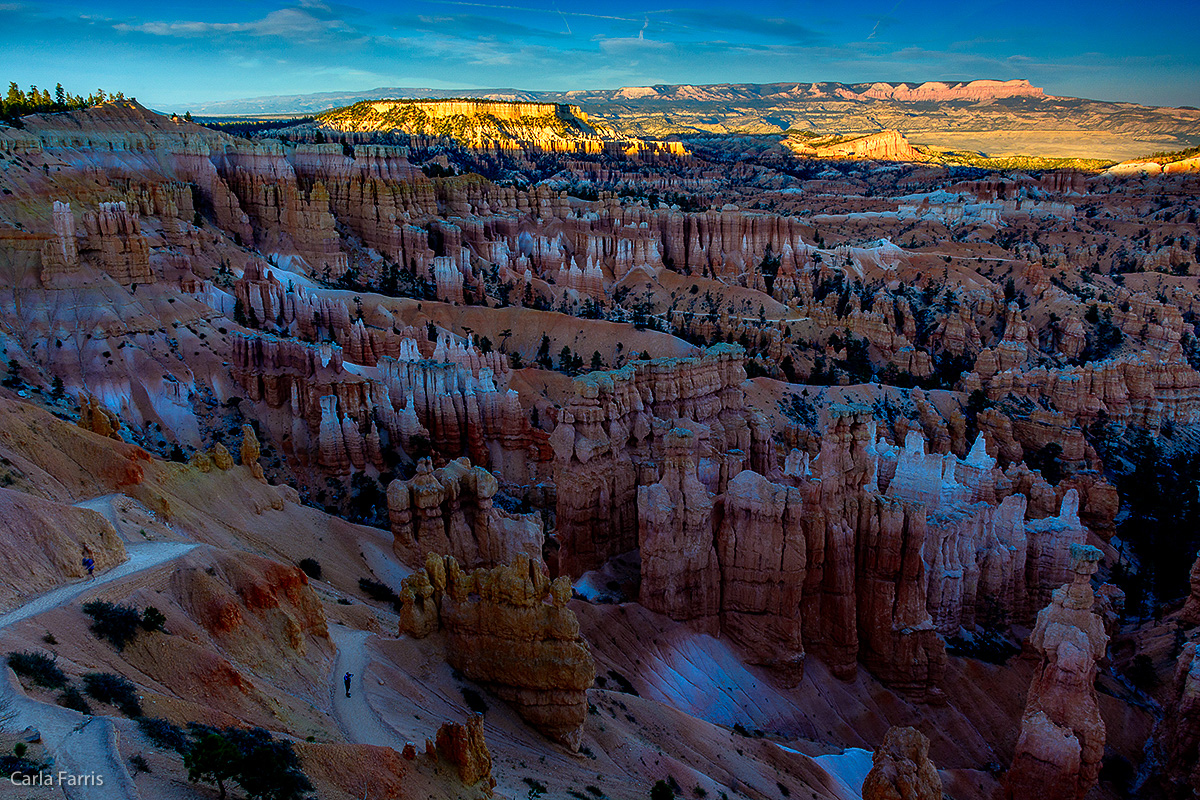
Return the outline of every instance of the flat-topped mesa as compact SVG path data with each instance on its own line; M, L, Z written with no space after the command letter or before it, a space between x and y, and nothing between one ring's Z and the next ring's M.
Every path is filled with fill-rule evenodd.
M388 512L394 539L393 550L403 563L418 563L429 552L448 553L468 568L494 566L509 563L521 553L536 560L541 558L543 535L540 517L535 514L513 515L496 508L492 499L500 487L497 479L485 469L474 465L466 458L459 458L438 469L433 469L430 459L424 458L418 462L416 475L408 480L395 479L387 488Z
M314 123L319 129L352 132L384 132L393 131L416 136L449 136L459 140L498 140L506 138L587 139L599 140L602 134L610 133L602 126L593 126L577 106L552 103L511 102L491 100L421 100L390 99L374 101L363 101L350 106L331 110L318 115Z
M787 146L799 155L820 158L855 158L886 161L920 161L925 159L924 155L912 147L904 135L895 130L887 130L861 136L845 137L819 138L808 141L791 136L785 140Z
M575 397L564 406L550 441L555 453L554 471L557 488L557 537L562 547L562 569L575 577L615 555L635 549L638 541L637 486L656 483L668 431L676 427L692 430L697 440L697 478L710 492L719 493L730 479L748 465L765 474L773 463L772 444L766 424L745 407L740 383L745 379L744 352L739 346L717 345L692 358L664 358L633 361L616 371L591 373L575 380Z
M534 560L519 554L510 565L464 573L455 559L430 553L423 569L402 581L400 633L422 638L440 629L445 632L447 661L468 678L482 684L514 706L524 720L544 734L577 750L588 708L586 692L595 679L595 666L587 644L580 634L578 621L567 605L572 595L571 582L564 576L551 582Z
M289 128L289 133L319 141L317 133L357 143L365 137L402 135L414 146L421 147L451 139L463 146L481 150L565 152L640 158L662 156L685 159L691 155L681 143L643 140L617 136L606 126L590 119L578 106L555 103L516 102L475 99L422 100L385 99L365 101L319 114L313 123Z
M553 103L514 102L496 100L402 100L367 101L374 111L383 114L407 107L417 108L431 120L458 116L488 115L502 120L518 120L531 118L554 117L565 120L588 122L587 115L576 105Z
M1097 782L1105 738L1105 726L1099 710L1095 686L1096 662L1104 657L1108 640L1101 617L1092 611L1095 598L1090 582L1103 555L1098 548L1077 544L1070 547L1071 582L1054 591L1052 603L1040 612L1029 643L1041 660L1031 685L1012 766L1004 781L1005 796L1011 799L1043 796L1081 800Z
M926 82L918 85L908 84L875 83L858 96L865 98L906 102L975 102L1014 97L1045 97L1043 89L1033 86L1026 78L1003 81L985 79L962 83Z

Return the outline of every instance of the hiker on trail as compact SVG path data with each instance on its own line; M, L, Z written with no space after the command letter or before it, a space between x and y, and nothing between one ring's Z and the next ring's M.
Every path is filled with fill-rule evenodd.
M350 689L353 673L347 672L344 677L343 681L344 680L346 695L347 698L351 697Z
M82 561L82 564L88 572L89 580L94 579L94 573L95 563L92 558L85 556Z

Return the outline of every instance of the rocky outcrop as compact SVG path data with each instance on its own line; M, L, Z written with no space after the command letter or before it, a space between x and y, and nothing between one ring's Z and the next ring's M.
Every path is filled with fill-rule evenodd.
M657 475L650 472L651 465L664 458L668 433L674 428L686 428L694 433L698 455L696 478L709 492L718 493L746 465L766 473L772 445L768 434L744 406L740 385L744 377L744 352L738 347L716 346L696 358L637 360L616 371L591 373L575 380L575 396L560 412L558 424L550 440L555 455L554 472L558 488L556 535L562 547L562 569L573 576L596 567L609 557L638 548L638 486L657 483Z
M1200 552L1189 573L1190 593L1180 614L1180 620L1187 625L1200 625Z
M481 715L471 715L465 725L457 723L445 723L439 727L436 736L436 750L438 755L456 767L462 783L469 787L482 783L485 794L490 797L497 781L491 776L492 760L483 734L483 719Z
M270 408L291 408L290 448L304 464L316 464L337 475L371 464L381 470L383 439L417 459L432 450L440 458L468 457L476 464L485 465L505 481L521 485L534 484L548 472L551 455L544 433L533 428L515 390L501 388L510 374L502 356L493 351L484 355L470 340L445 342L444 336L435 344L411 329L398 335L368 335L362 324L347 325L346 348L328 343L317 345L270 335L234 336L232 373L251 399L264 401ZM348 357L379 367L365 378L344 366ZM262 297L248 289L247 298ZM265 308L277 307L266 301Z
M79 398L79 416L78 423L80 427L106 437L121 441L119 431L121 427L120 418L107 409L96 399L82 392Z
M1146 351L1051 371L1043 367L1026 370L1017 369L993 360L985 364L983 354L976 364L975 374L963 377L966 391L982 388L990 398L998 401L1010 396L1044 403L1062 415L1062 428L1086 426L1101 417L1117 422L1156 428L1164 422L1181 425L1193 424L1200 416L1200 375L1177 354L1167 356ZM1031 453L1052 439L1038 443L1032 439L1021 442Z
M1081 800L1096 783L1104 750L1105 728L1099 709L1095 688L1096 662L1105 655L1108 639L1101 618L1092 611L1094 597L1090 582L1102 554L1096 547L1073 545L1070 552L1072 581L1054 592L1051 604L1040 613L1029 643L1040 659L1031 685L1012 766L1005 779L1005 797L1016 799L1043 795Z
M69 203L54 199L52 209L52 237L42 244L40 281L45 286L58 286L70 283L80 268L78 244L76 237L74 216Z
M799 681L804 659L801 606L809 557L806 529L813 530L811 501L807 507L801 490L772 482L759 474L746 469L730 481L723 496L723 512L717 538L718 558L721 565L721 629L745 648L754 661L771 667L789 681Z
M921 556L927 531L923 509L878 496L867 499L861 509L857 534L857 573L855 577L857 621L860 644L859 660L885 683L907 693L929 700L941 700L939 685L945 666L945 647L934 626L927 608L924 590L926 568Z
M717 626L745 648L751 661L775 667L786 681L800 680L807 642L822 654L838 674L851 676L859 660L888 685L924 700L936 700L946 654L926 606L925 508L877 494L879 455L873 443L874 426L849 413L837 419L822 441L822 452L805 473L793 464L789 477L797 486L775 483L748 469L726 482L725 492L715 499L696 476L695 437L679 428L666 433L663 479L638 491L638 508L642 569L640 599L645 606L714 633Z
M566 606L571 596L570 580L564 576L551 582L529 557L519 555L512 564L465 574L455 559L430 554L424 569L403 580L400 595L402 602L401 633L421 638L440 628L445 632L447 660L466 677L485 686L515 707L524 720L545 735L577 749L587 713L586 691L592 684L596 671L586 642L580 637L578 620Z
M1194 642L1188 642L1177 660L1175 671L1165 696L1164 714L1155 733L1153 746L1159 770L1156 776L1159 787L1170 800L1193 800L1200 797L1200 647Z
M84 213L82 221L84 230L83 245L79 249L81 259L93 263L122 285L151 283L155 279L149 263L149 244L140 227L139 215L124 202L100 203L97 211Z
M179 605L232 659L263 676L294 668L296 660L317 664L332 652L325 615L319 598L300 569L245 552L217 551L211 555L204 551L194 551L170 576L170 593Z
M222 443L218 442L214 446L210 454L215 467L222 470L229 470L235 465L232 456L227 449Z
M695 621L701 629L715 633L721 604L720 576L713 532L713 498L697 477L695 458L695 437L689 430L677 428L667 432L661 480L653 485L638 487L637 498L641 576L639 602L646 607L677 620Z
M872 756L872 767L865 778L861 792L863 800L942 800L943 796L941 779L929 756L929 739L913 727L893 727L888 730L883 742Z
M536 560L541 558L543 535L540 518L535 514L513 515L496 508L492 499L500 486L490 472L462 457L435 471L429 458L419 460L414 478L394 481L387 488L388 513L394 538L393 549L400 561L420 564L429 553L447 553L469 570L479 566L490 567L510 563L520 554Z
M330 198L325 186L318 182L306 189L301 186L281 144L268 141L227 148L213 159L217 170L251 221L255 246L262 252L292 252L304 259L310 274L336 278L344 273L348 265L347 256L340 250L340 238L335 229L335 220L330 211Z
M909 431L903 449L878 445L880 483L886 495L925 505L927 538L922 552L928 569L927 606L938 629L944 636L955 636L960 628L1003 627L1012 622L1031 622L1037 609L1048 601L1051 591L1069 578L1069 554L1071 545L1084 543L1087 532L1079 517L1079 492L1065 486L1061 501L1037 473L1013 467L1001 473L994 458L987 454L987 438L981 433L965 460L949 454L928 453L921 433Z
M248 424L242 426L242 442L240 448L240 462L249 469L256 479L265 482L265 476L259 460L261 453L261 448L253 427Z

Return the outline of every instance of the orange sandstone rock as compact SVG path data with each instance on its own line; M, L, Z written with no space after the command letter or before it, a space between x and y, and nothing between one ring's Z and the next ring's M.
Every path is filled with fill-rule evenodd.
M1099 711L1095 688L1096 662L1104 656L1108 640L1101 618L1092 611L1094 600L1089 578L1095 572L1102 553L1095 547L1074 544L1071 549L1072 582L1055 591L1051 604L1040 613L1029 642L1041 659L1031 685L1013 763L1004 781L1006 797L1016 799L1043 795L1081 800L1097 782L1105 737L1105 727Z
M459 776L464 785L471 786L482 783L485 794L490 797L496 782L491 773L492 762L483 733L483 719L481 715L472 715L465 725L454 723L445 723L439 727L436 736L436 745L439 755L457 767Z
M448 662L470 679L479 682L510 703L529 724L547 736L577 749L587 713L586 691L595 678L595 667L586 642L580 637L578 621L566 605L572 595L569 578L561 577L552 582L527 556L518 555L511 565L464 573L454 558L430 555L423 570L403 580L401 594L405 609L412 603L417 610L401 617L401 632L420 637L440 628L445 632Z
M929 758L929 739L913 727L892 727L888 731L883 742L872 756L873 765L862 786L862 800L943 800L942 783L936 769Z

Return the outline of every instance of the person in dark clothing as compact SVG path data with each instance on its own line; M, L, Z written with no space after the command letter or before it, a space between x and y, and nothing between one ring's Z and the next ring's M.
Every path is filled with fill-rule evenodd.
M94 571L95 563L93 559L89 557L85 557L82 562L88 573L90 579L94 579Z
M347 698L351 697L350 689L352 677L353 677L352 673L348 672L344 676L344 680L346 695Z

